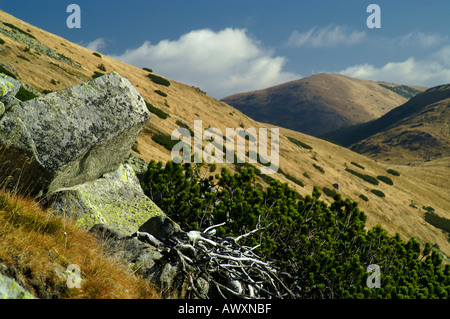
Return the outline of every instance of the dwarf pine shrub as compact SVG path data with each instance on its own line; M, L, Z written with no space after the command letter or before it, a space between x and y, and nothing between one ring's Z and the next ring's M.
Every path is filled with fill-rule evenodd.
M160 109L155 107L150 103L145 101L147 108L150 112L156 115L162 119L167 119L170 115L166 113Z
M375 178L371 176L366 174L362 174L358 172L348 168L345 169L345 170L358 177L372 184L377 185L379 184L378 180Z
M159 84L165 86L170 86L170 82L167 80L159 76L152 73L150 73L147 75L154 83Z
M390 178L386 176L380 176L382 175L376 177L378 178L376 179L380 180L389 185L393 185L394 184L392 180L391 178L390 180Z
M275 262L284 271L280 279L284 285L303 298L448 298L450 291L450 265L442 266L442 256L428 244L422 251L420 242L413 238L405 242L398 234L391 236L380 225L365 230L366 216L358 207L357 203L336 193L330 205L319 199L321 192L315 186L311 195L300 196L286 184L273 178L265 189L257 187L255 170L251 167L242 167L239 172L233 173L224 167L217 173L215 164L177 164L171 161L166 163L151 161L142 184L145 193L164 211L185 230L203 230L213 225L224 223L217 231L217 235L235 237L245 234L239 244L255 247L253 251L265 260ZM369 289L366 284L369 274L366 270L369 264L377 264L381 271L381 288Z

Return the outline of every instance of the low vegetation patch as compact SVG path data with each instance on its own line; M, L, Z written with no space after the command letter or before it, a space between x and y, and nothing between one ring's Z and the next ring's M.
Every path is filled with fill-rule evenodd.
M155 90L154 92L161 96L166 97L168 96L166 93L159 90Z
M170 86L170 82L168 80L161 77L152 73L150 73L147 75L154 83L159 84L165 86Z
M25 101L33 99L39 96L36 95L36 94L31 91L27 89L23 86L21 86L18 92L15 97L20 100L23 101Z
M104 64L100 64L96 67L99 69L104 72L106 72L106 66L105 68Z
M367 198L368 197L362 194L360 194L359 197L360 198L365 201L366 201L366 202L370 200Z
M153 136L152 135L152 140L157 143L159 144L168 150L171 151L176 144L180 142L179 140L172 140L170 135L158 134Z
M378 185L379 183L377 179L369 175L363 174L360 173L351 169L347 168L346 167L346 171L368 182L375 185Z
M390 178L386 176L380 176L382 175L378 176L377 175L377 179L384 182L385 183L389 185L393 185L394 184L392 180L391 178L390 180Z
M392 175L396 176L400 176L400 173L397 171L392 169L388 169L387 172Z
M157 108L152 105L151 103L145 102L147 107L150 112L156 115L162 119L167 119L170 115L166 113L160 109Z
M408 99L410 99L422 91L420 91L415 89L408 86L402 85L394 87L393 87L386 85L380 83L379 85L400 95Z
M313 163L313 167L315 168L323 174L325 173L323 168L320 166Z
M26 57L21 55L18 55L17 57L28 62L31 62L29 58Z
M328 188L329 187L323 187L323 189L322 190L324 194L332 198L337 195L337 194L336 190Z
M133 144L131 148L132 150L139 154L141 154L140 150L139 149L139 144L137 140L133 143Z
M106 74L103 73L98 71L94 71L94 74L92 75L92 79L95 79L104 75Z
M188 130L192 137L193 135L194 137L194 131L189 127L190 126L180 120L176 120L176 124L181 128L184 128Z
M17 76L13 73L1 65L0 66L0 73L2 73L15 79L17 79Z
M365 168L365 167L355 162L351 162L351 164L359 168L364 170Z
M36 38L31 34L30 33L23 30L10 23L4 22L2 23L6 26L7 26L13 30L15 30L17 32L22 34L23 35L27 36L36 40Z
M371 192L376 195L382 198L386 196L385 195L382 191L376 189L372 189Z
M421 208L430 213L434 213L435 211L435 209L433 207L429 206L424 206Z
M198 87L192 86L192 88L193 88L198 92L204 94L205 94L207 93Z
M307 144L300 141L296 139L291 137L287 137L290 141L296 145L306 149L312 149L312 147Z
M286 173L279 168L278 171L280 173L286 177L289 180L302 187L306 186L302 183L304 182L299 179L287 173Z
M433 212L435 211L428 210L425 214L425 221L437 228L438 228L447 233L449 241L450 243L450 219L445 218L440 216L435 213Z

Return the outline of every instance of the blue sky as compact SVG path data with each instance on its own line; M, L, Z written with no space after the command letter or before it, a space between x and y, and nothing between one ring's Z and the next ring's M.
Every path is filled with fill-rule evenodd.
M413 85L434 86L450 82L450 1L386 0L309 0L231 0L227 1L213 0L170 0L160 1L74 0L70 1L54 0L0 0L1 9L40 28L97 51L137 66L152 68L155 73L198 87L219 99L231 94L258 89L324 72L329 73L339 73L360 78ZM78 4L81 9L81 28L68 29L66 22L68 15L65 8L72 3ZM369 15L366 11L368 4L378 4L381 10L381 28L368 28L366 22Z

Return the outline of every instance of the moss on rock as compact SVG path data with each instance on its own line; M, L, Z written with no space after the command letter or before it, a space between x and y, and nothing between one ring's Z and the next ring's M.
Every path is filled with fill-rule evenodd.
M0 299L35 299L35 298L31 293L26 290L15 281L12 279L0 274Z
M122 164L117 171L105 175L101 178L95 181L86 183L69 188L60 189L52 194L49 200L51 208L63 214L74 217L79 225L84 229L88 229L97 224L104 224L126 233L133 233L150 218L156 216L165 216L164 212L152 201L143 193L138 180L132 168L129 164Z

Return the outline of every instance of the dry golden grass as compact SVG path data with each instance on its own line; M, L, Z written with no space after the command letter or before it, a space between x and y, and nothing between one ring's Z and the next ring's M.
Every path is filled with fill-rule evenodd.
M342 196L358 201L360 208L366 212L368 228L380 223L390 234L398 233L405 239L415 235L420 240L436 243L446 255L450 256L450 245L447 235L424 220L423 206L432 206L438 216L450 218L450 190L448 186L448 170L450 158L428 162L423 165L410 167L389 162L380 162L323 140L290 130L280 128L280 168L285 172L302 181L306 186L301 187L287 179L283 174L277 173L273 177L288 183L302 195L311 194L314 185L331 188L333 183L339 183ZM269 128L274 126L254 121L230 106L207 95L200 93L189 85L170 80L170 86L166 87L153 83L147 76L148 72L106 56L96 57L92 51L53 35L0 11L0 20L11 23L31 33L41 42L62 54L81 64L82 68L78 69L62 62L58 62L44 55L29 56L32 63L17 58L17 54L22 53L23 44L2 36L10 50L0 53L0 60L4 63L14 66L21 80L38 90L52 90L80 83L78 76L89 80L99 64L104 64L108 73L113 70L128 78L146 100L171 116L163 121L154 114L138 139L140 155L144 160L170 161L170 152L152 140L151 136L157 132L169 135L174 129L180 126L175 122L179 120L193 127L194 120L199 119L203 120L203 130L209 126L219 128L224 134L226 128L237 128L241 125L245 128ZM346 166L352 168L351 161L366 167L362 172L372 176L385 175L391 177L394 182L393 186L380 182L378 186L372 185L345 171ZM287 137L292 137L311 146L312 150L303 149L290 142ZM379 189L385 193L386 197L380 198L370 192L371 189ZM390 168L399 171L401 175L397 177L389 176L385 171ZM323 174L313 167L313 163L324 168ZM76 77L50 63L57 63ZM167 98L157 94L155 90L166 92ZM360 194L367 196L368 202L359 199ZM330 202L332 198L322 195L323 199ZM51 79L55 79L58 85L51 84ZM226 165L231 170L235 169L233 165ZM412 201L418 208L410 207ZM156 70L157 66L147 65Z
M0 195L0 263L5 271L13 277L34 295L40 298L97 299L138 299L159 298L159 293L152 283L133 275L123 262L107 255L101 244L92 234L78 227L71 221L44 210L33 200L2 191ZM82 284L80 288L69 288L66 279L57 273L65 270L70 265L78 265L81 271Z

